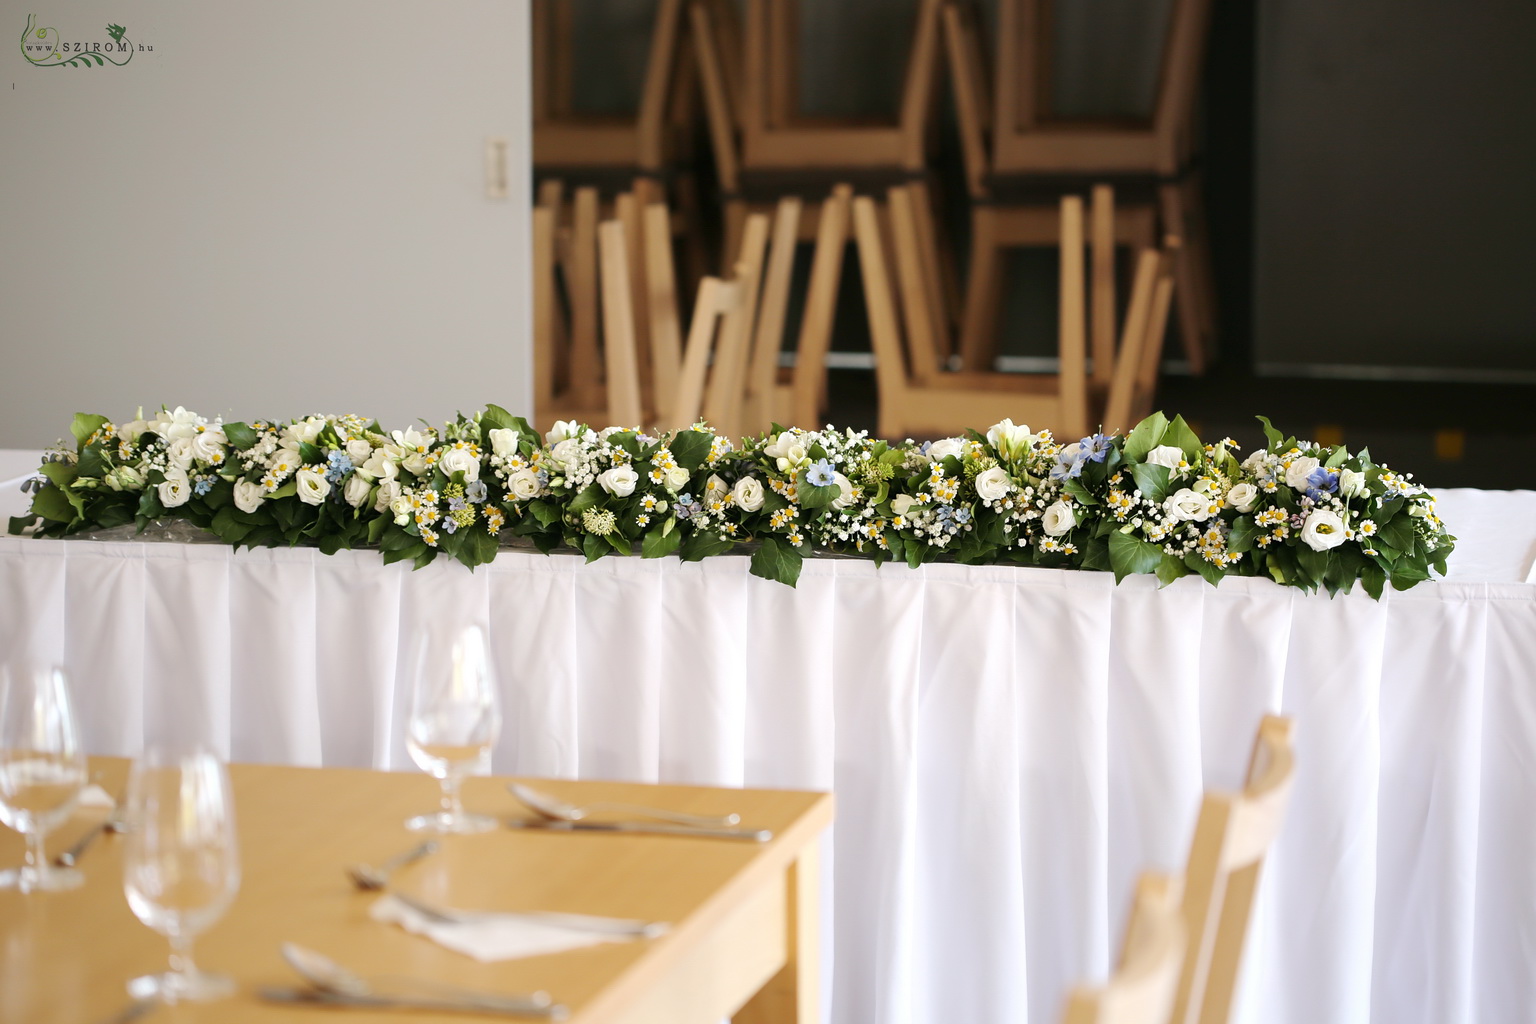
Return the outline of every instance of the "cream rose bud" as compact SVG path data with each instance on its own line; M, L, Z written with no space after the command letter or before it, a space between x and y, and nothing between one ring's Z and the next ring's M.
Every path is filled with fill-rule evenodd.
M1348 469L1340 469L1338 485L1340 495L1346 498L1358 497L1366 491L1366 477L1364 473Z
M1042 515L1042 527L1047 534L1054 537L1064 535L1076 525L1075 517L1070 506L1065 501L1057 501L1046 509Z
M171 442L167 449L167 457L175 466L183 470L189 469L194 459L194 447L195 443L192 437L181 437Z
M915 497L909 494L902 493L896 496L891 502L893 515L898 516L906 516L909 512L912 506L916 501Z
M1415 518L1424 518L1428 516L1429 511L1423 504L1413 503L1408 506L1407 511L1409 516Z
M717 474L712 473L707 480L704 492L704 500L706 504L719 500L724 500L730 493L728 486L724 480Z
M333 488L326 478L324 471L306 466L298 470L296 477L297 494L300 500L306 504L317 505L321 504Z
M854 503L856 499L854 486L848 478L839 472L834 472L834 483L839 489L839 496L830 502L830 507L839 510L845 508Z
M387 509L392 509L393 503L401 497L401 488L397 481L390 478L379 482L377 496L375 500L374 510L379 513Z
M515 500L525 501L536 497L540 490L537 474L534 470L525 468L514 473L509 477L507 483L508 489Z
M1210 518L1211 498L1190 488L1182 488L1164 501L1164 509L1169 515L1180 521L1189 521L1202 522Z
M368 440L359 438L347 441L344 447L347 455L354 465L359 466L366 462L373 455L373 446Z
M1304 490L1310 486L1308 479L1313 472L1321 465L1320 460L1314 457L1306 456L1293 459L1285 473L1285 481L1288 486L1296 490Z
M666 470L666 485L669 490L674 493L687 486L691 477L689 471L681 467L674 467Z
M354 508L359 508L365 503L372 488L371 482L360 476L353 474L347 481L344 487L343 496L348 505Z
M1302 527L1301 540L1316 552L1329 550L1343 543L1346 538L1344 523L1337 513L1327 509L1317 509L1309 514Z
M755 512L763 506L765 498L765 489L755 477L749 476L743 478L737 482L731 493L733 501L745 512Z
M414 475L420 477L428 475L431 470L431 465L428 461L425 454L420 452L412 452L399 463L401 468Z
M235 482L233 489L233 497L236 507L241 511L247 513L255 513L265 500L265 493L263 487L259 483L242 479Z
M949 437L934 442L930 445L927 455L931 460L936 461L949 456L962 457L967 449L968 443L963 438Z
M597 479L598 484L609 494L619 497L626 497L632 494L639 478L635 470L630 465L622 465L611 468L599 475Z
M1260 493L1258 488L1253 484L1244 482L1234 485L1228 492L1226 498L1227 503L1239 513L1247 513L1252 511L1258 501Z
M506 457L518 454L520 437L519 432L510 428L494 428L487 433L494 455Z
M573 439L581 435L582 429L580 423L574 420L563 420L555 422L550 431L545 434L545 442L552 445L564 440Z
M191 487L188 475L183 469L172 467L165 472L165 479L158 487L158 495L161 505L168 509L178 507L186 503L191 496Z
M1143 461L1149 464L1163 466L1172 471L1177 471L1184 458L1183 450L1175 446L1163 445L1155 448L1148 452Z
M979 497L987 501L996 501L1002 499L1011 491L1013 486L1012 481L1007 472L1000 466L994 466L975 477L975 487Z
M478 480L480 465L479 459L468 449L450 448L440 454L438 466L444 474L450 476L458 472L463 472L463 482L467 484Z

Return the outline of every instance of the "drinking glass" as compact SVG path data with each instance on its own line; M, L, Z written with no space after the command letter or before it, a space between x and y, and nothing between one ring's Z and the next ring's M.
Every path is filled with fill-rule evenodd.
M492 817L465 813L458 794L464 775L489 767L489 754L501 727L496 685L485 634L477 625L459 629L428 629L419 644L407 734L407 749L415 763L441 781L443 803L439 811L410 818L405 826L413 831L447 834L464 834L488 831L497 825Z
M192 939L223 916L240 886L240 870L232 796L227 770L218 758L204 749L176 753L152 747L131 769L128 786L124 854L124 890L131 910L145 925L167 937L171 948L169 972L135 978L127 984L130 994L139 999L157 998L169 1003L215 999L230 994L236 986L230 977L199 971L191 956Z
M63 671L57 668L18 668L0 671L0 821L27 836L24 866L0 873L0 889L19 889L24 892L68 890L82 885L83 877L78 870L50 867L43 846L44 835L68 817L87 781L87 767Z

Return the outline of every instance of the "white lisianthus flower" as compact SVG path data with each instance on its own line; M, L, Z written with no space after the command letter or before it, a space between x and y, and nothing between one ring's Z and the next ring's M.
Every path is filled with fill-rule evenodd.
M184 471L190 468L194 459L194 442L193 437L182 437L171 441L167 448L167 457L174 466Z
M505 457L518 454L520 436L517 430L509 428L494 428L487 433L494 455Z
M534 470L525 468L512 474L507 481L509 491L515 500L524 501L534 498L539 494L540 490L537 474Z
M604 491L618 497L626 497L632 494L639 479L637 472L630 465L620 465L607 470L598 476L597 481Z
M1315 551L1325 551L1337 547L1345 541L1346 535L1344 523L1338 514L1328 509L1316 509L1307 516L1301 531L1301 540Z
M321 504L331 491L332 486L326 478L325 470L306 466L297 471L296 478L297 493L300 500L306 504L315 505Z
M1209 497L1190 488L1182 488L1165 500L1163 508L1170 516L1180 521L1188 521L1203 522L1210 518L1212 502Z
M834 472L834 483L839 489L839 496L830 502L830 508L840 510L847 507L855 502L855 488L851 481L842 473Z
M1293 459L1285 473L1285 481L1288 486L1296 490L1305 490L1310 486L1308 478L1321 464L1320 460L1314 457L1305 456Z
M892 501L892 513L896 516L906 516L917 499L912 495L903 493L897 495Z
M745 512L755 512L763 506L765 499L765 489L755 477L747 476L737 482L731 493L734 502Z
M1145 455L1144 462L1148 464L1164 466L1170 470L1170 474L1177 472L1181 463L1184 459L1184 452L1177 446L1163 445L1154 448Z
M1247 513L1252 511L1258 501L1260 493L1257 487L1253 483L1243 482L1232 486L1226 496L1227 503L1239 513Z
M674 467L666 470L666 486L670 492L676 493L682 488L687 486L691 475L688 470L681 467Z
M437 466L446 475L451 476L458 471L463 473L463 482L467 484L478 480L480 469L479 459L467 449L449 448L441 453Z
M367 439L357 438L346 442L344 447L346 453L355 466L360 466L372 457L373 451L373 446Z
M1364 473L1348 469L1341 469L1339 473L1338 487L1340 496L1347 498L1355 498L1366 492L1366 477Z
M1248 475L1257 475L1268 453L1266 449L1261 448L1251 453L1241 462L1241 470Z
M397 480L391 479L386 479L379 482L374 508L375 512L382 512L389 508L392 512L393 503L401 496L402 490Z
M361 476L353 474L347 481L344 487L343 496L348 505L354 508L359 508L365 503L372 488L371 482Z
M165 479L157 488L160 503L167 509L178 507L184 504L190 499L192 492L188 475L185 470L177 467L171 467L164 473Z
M787 457L790 447L795 444L795 433L791 431L785 431L780 433L774 441L763 448L763 452L771 458L778 459Z
M233 489L233 497L236 507L241 511L247 513L255 513L266 499L263 487L259 482L250 481L241 479L235 482Z
M579 446L577 440L568 438L555 443L550 452L552 458L563 467L567 473L573 472L579 464Z
M191 440L191 451L194 458L199 462L206 464L221 464L225 459L226 436L220 427L209 427L194 435Z
M1007 459L1016 460L1026 455L1035 440L1027 425L1015 425L1010 418L999 422L988 430L986 436L989 444Z
M950 437L933 442L930 446L927 453L929 460L936 461L949 456L963 457L970 443L959 437Z
M295 472L302 463L297 450L283 447L272 454L269 463L269 467L274 474L280 478Z
M987 501L996 501L1006 496L1013 488L1013 483L1007 471L1000 466L993 466L975 477L975 487L979 497Z
M1050 536L1054 537L1063 535L1072 529L1076 524L1075 516L1070 506L1064 501L1058 500L1044 511L1041 520L1044 531Z
M550 431L545 434L545 443L553 445L561 441L578 438L582 435L583 429L578 421L572 420L556 421Z
M703 495L706 506L717 500L723 501L730 493L729 488L724 480L717 474L712 473L707 480Z

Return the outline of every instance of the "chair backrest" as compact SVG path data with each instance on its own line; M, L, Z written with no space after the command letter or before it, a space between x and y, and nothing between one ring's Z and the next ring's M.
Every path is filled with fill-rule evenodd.
M740 258L735 266L734 283L740 294L725 316L720 328L721 335L705 396L704 415L718 433L734 438L740 435L748 366L747 361L751 335L756 319L769 225L768 216L754 213L746 219Z
M754 432L767 430L775 414L774 399L777 390L778 368L799 231L799 222L803 204L798 197L785 197L779 201L773 221L759 310L753 330L741 428Z
M1235 794L1207 792L1201 807L1189 853L1183 904L1188 943L1170 1024L1226 1024L1229 1017L1251 913L1264 860L1283 822L1294 780L1295 761L1291 719L1267 714L1259 726L1243 790Z
M849 227L853 190L848 184L836 185L821 205L816 238L797 346L797 353L792 388L792 419L795 425L811 430L820 423L820 412L825 406L827 381L826 358L830 349L835 310L849 235Z
M660 413L659 424L662 429L682 430L687 428L699 419L702 412L710 362L715 353L716 342L723 317L732 311L741 298L741 291L736 283L707 276L701 280L694 306L687 342L671 404Z
M683 351L677 297L676 273L673 259L670 211L664 202L652 202L643 210L643 277L646 294L646 309L653 396L656 410L670 410L676 399L676 388L681 369Z
M1186 935L1180 904L1180 884L1176 878L1148 872L1139 879L1128 921L1119 966L1106 984L1100 987L1078 987L1070 993L1063 1019L1064 1024L1166 1024L1174 998L1185 953Z
M609 424L627 427L642 425L643 412L639 366L636 347L636 320L631 291L632 283L629 261L629 250L624 224L616 219L603 222L599 229L599 238L604 356Z
M988 193L986 181L991 168L990 130L993 118L990 88L987 79L987 60L982 44L979 24L981 17L975 3L954 1L946 4L943 13L943 28L947 63L968 187L973 198L985 198Z

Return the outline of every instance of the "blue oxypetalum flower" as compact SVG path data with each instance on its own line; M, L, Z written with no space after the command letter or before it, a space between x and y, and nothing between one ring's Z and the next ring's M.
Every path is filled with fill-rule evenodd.
M340 483L344 476L352 471L354 467L352 460L343 450L333 449L328 454L328 467L325 475L328 481L334 484Z
M199 496L206 495L211 488L213 483L212 477L200 477L195 482L193 488L195 494Z
M835 472L830 461L823 459L812 464L806 472L806 480L814 486L832 486L835 481Z

